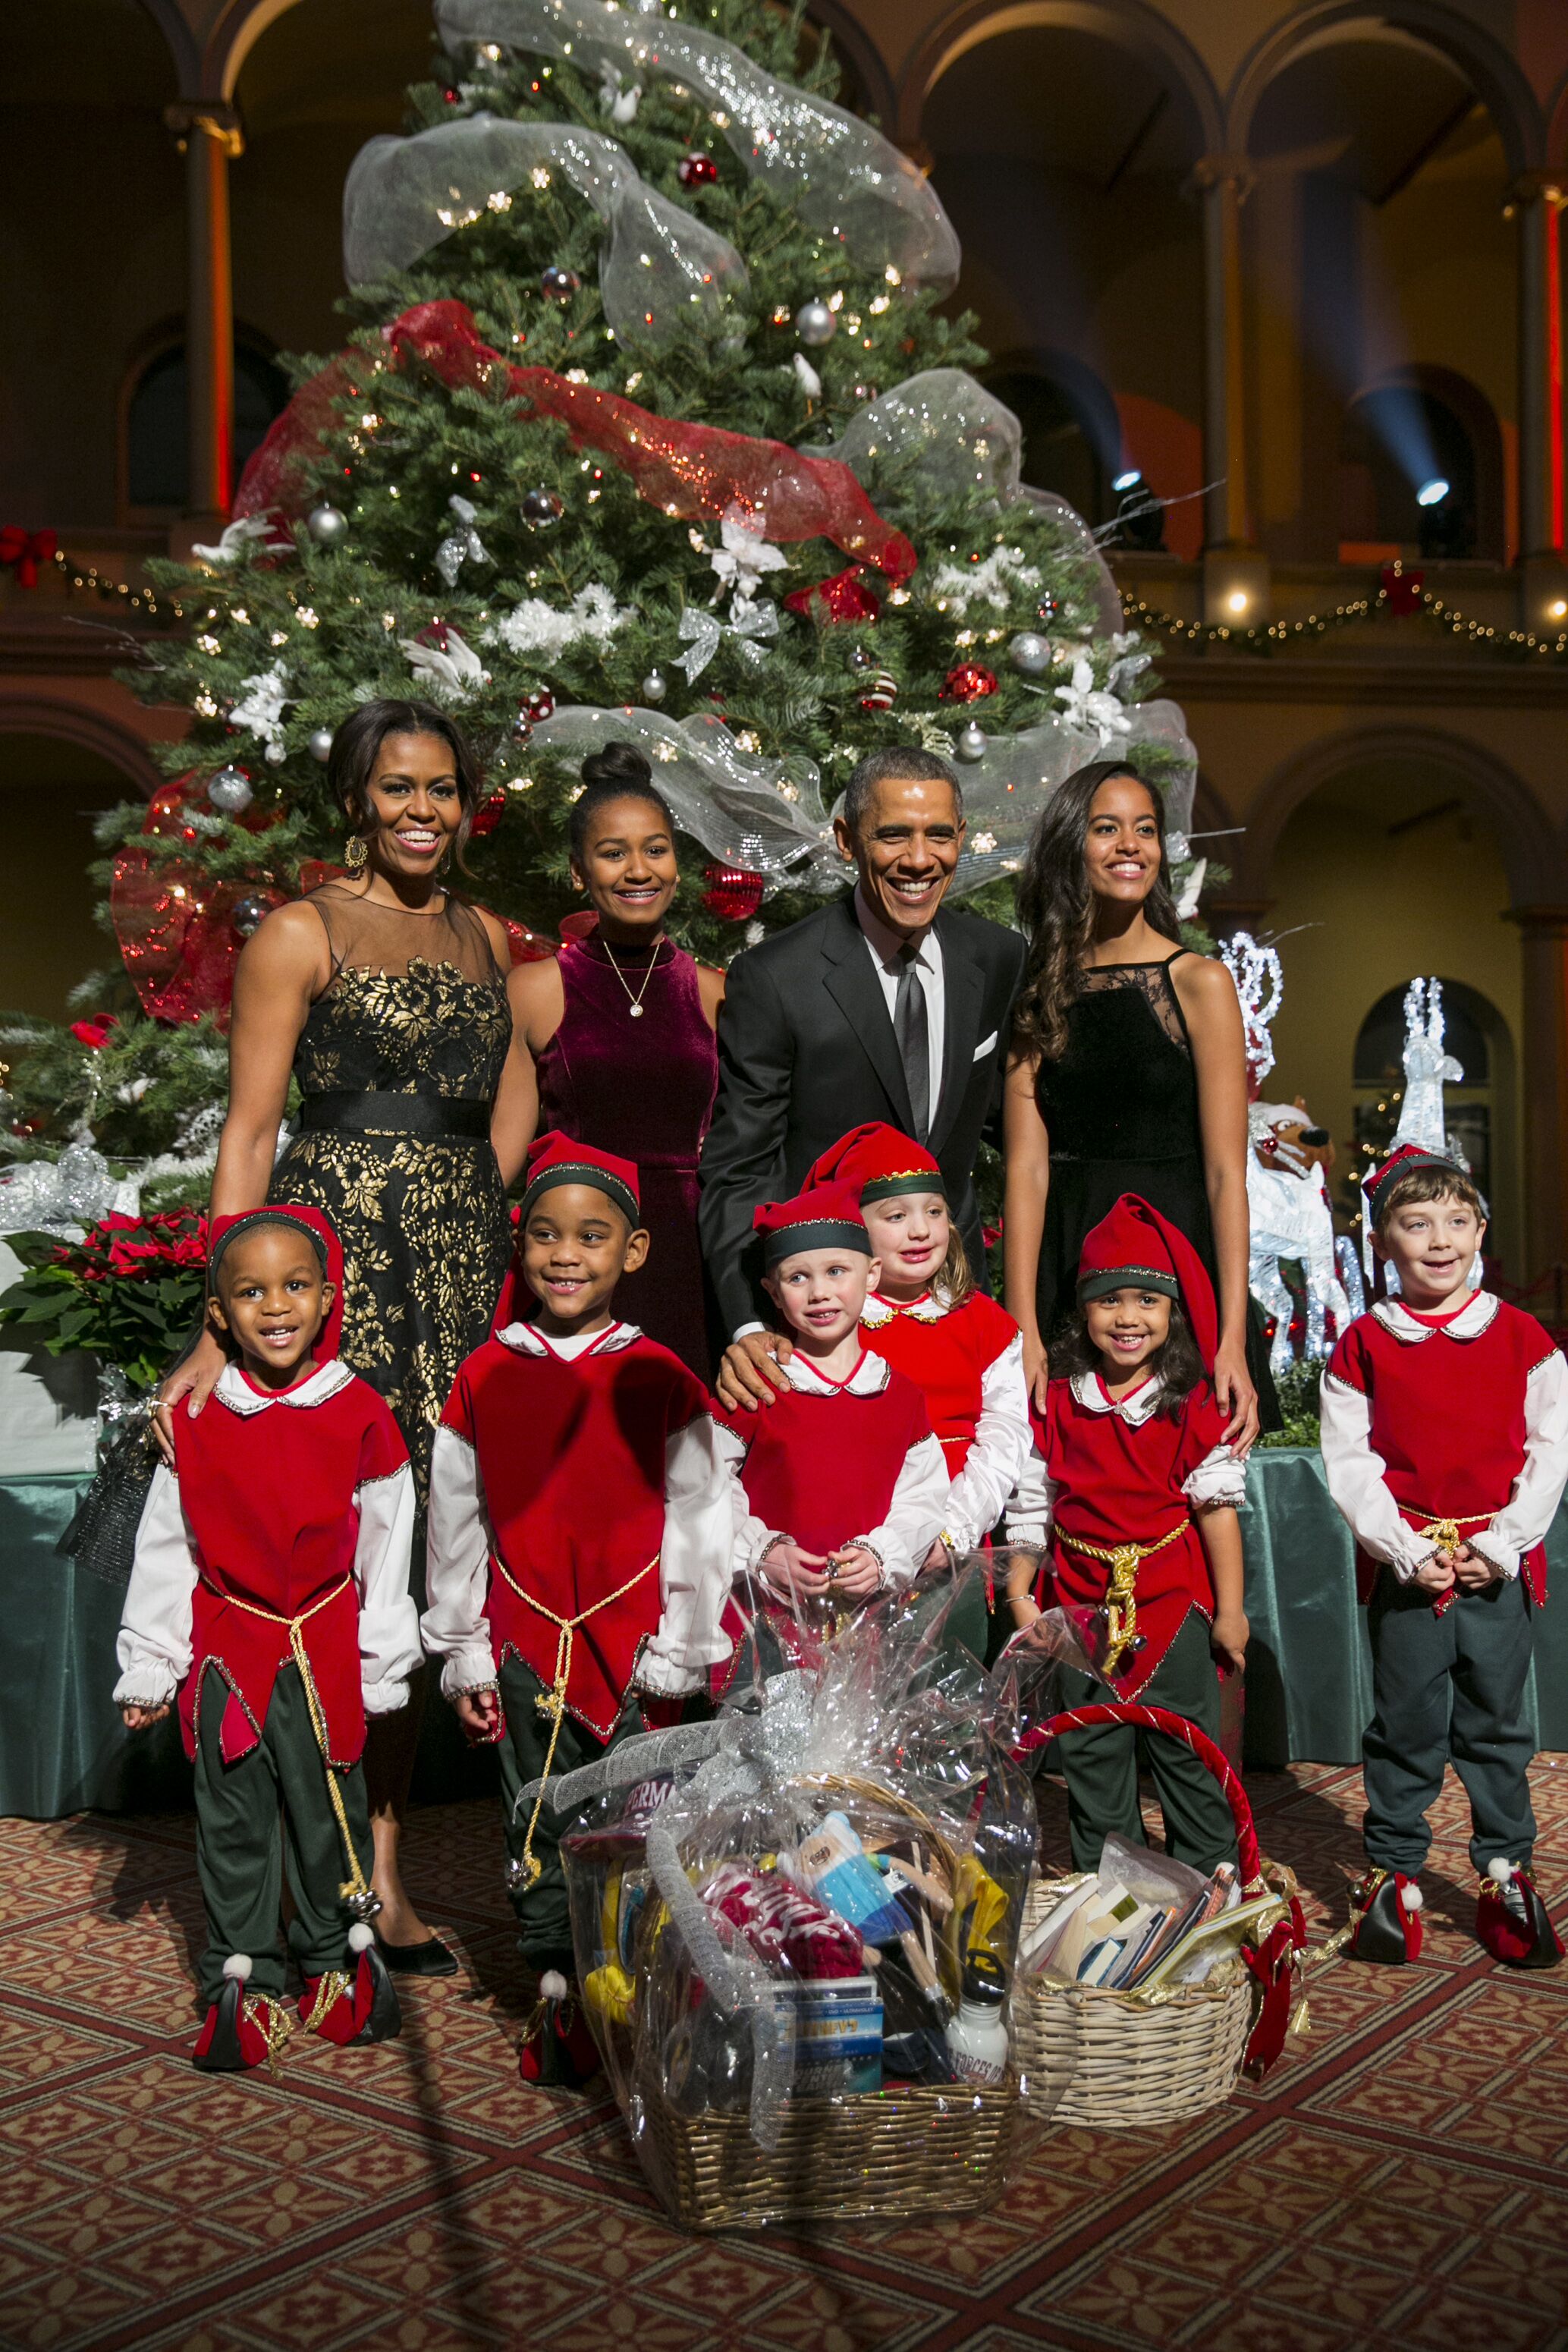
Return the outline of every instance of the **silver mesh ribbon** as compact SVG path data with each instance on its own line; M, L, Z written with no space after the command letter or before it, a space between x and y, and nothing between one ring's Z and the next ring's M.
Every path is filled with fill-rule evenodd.
M406 268L456 230L497 212L559 174L594 208L607 229L598 280L604 317L620 341L655 347L674 337L682 320L711 323L728 304L748 300L750 281L735 247L691 213L647 186L619 143L601 133L561 123L510 121L482 112L403 139L388 135L371 139L354 159L344 190L344 268L349 285L359 286Z
M656 73L685 86L705 100L711 120L749 176L772 189L810 226L841 245L858 268L894 269L904 283L946 293L958 279L959 243L935 190L908 159L878 131L841 108L771 78L727 40L688 24L623 8L608 0L436 0L435 17L442 40L455 55L493 42L516 50L571 60L591 73L612 66L645 82Z

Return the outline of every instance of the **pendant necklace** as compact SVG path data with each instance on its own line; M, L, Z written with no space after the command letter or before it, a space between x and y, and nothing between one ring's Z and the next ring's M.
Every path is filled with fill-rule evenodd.
M606 955L629 1000L629 1017L634 1020L643 1016L643 1000L653 971L658 966L659 949L664 943L662 939L655 946L641 987L633 997L630 984L617 962L607 940L601 940Z

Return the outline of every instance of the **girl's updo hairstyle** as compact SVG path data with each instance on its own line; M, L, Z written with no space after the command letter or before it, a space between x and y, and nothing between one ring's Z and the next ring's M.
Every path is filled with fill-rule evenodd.
M476 814L485 795L485 781L467 738L453 718L434 704L423 700L375 698L361 704L335 729L328 768L328 784L342 811L352 835L368 842L378 829L368 790L383 742L396 735L421 735L439 739L448 749L460 795L461 817L454 840L455 862L461 866Z
M580 868L591 819L599 810L615 801L631 797L644 802L658 812L673 840L676 829L670 807L653 784L651 765L639 747L625 740L611 740L584 760L580 772L583 788L570 810L569 824L570 853L572 863Z
M1107 760L1085 765L1055 788L1039 818L1025 854L1017 886L1017 916L1029 939L1024 984L1016 1016L1016 1033L1025 1051L1052 1061L1066 1048L1068 1012L1077 993L1084 958L1094 936L1094 899L1087 878L1086 841L1094 800L1103 784L1123 776L1138 784L1149 795L1160 847L1160 866L1144 905L1144 917L1154 930L1179 944L1182 931L1170 886L1162 793L1124 761Z

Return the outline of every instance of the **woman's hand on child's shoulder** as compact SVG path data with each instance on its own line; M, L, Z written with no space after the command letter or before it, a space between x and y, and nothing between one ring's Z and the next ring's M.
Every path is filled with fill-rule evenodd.
M1231 1612L1221 1612L1216 1615L1211 1629L1211 1648L1218 1664L1236 1674L1243 1674L1245 1669L1245 1654L1249 1635L1249 1623L1242 1611Z

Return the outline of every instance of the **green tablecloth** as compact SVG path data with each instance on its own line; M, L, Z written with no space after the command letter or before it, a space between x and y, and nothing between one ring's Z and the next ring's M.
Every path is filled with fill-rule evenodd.
M84 1809L148 1811L188 1802L189 1775L172 1724L131 1738L110 1702L121 1594L60 1556L56 1548L86 1481L74 1475L0 1478L0 1816L55 1818ZM1354 1763L1370 1706L1370 1665L1364 1615L1354 1605L1351 1542L1327 1496L1317 1454L1286 1449L1255 1454L1243 1522L1251 1638L1246 1683L1245 1761L1256 1769L1277 1769L1291 1761ZM1530 1706L1542 1747L1568 1751L1568 1512L1563 1513L1547 1541L1558 1601L1540 1616ZM451 1710L437 1700L427 1711L414 1789L416 1801L477 1793L489 1786L494 1757L463 1749Z

